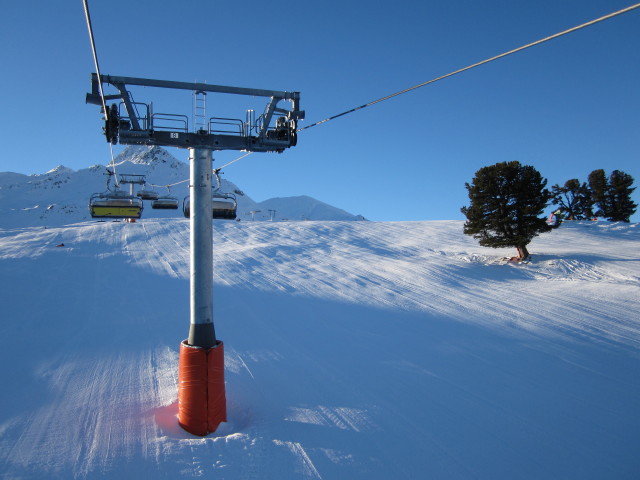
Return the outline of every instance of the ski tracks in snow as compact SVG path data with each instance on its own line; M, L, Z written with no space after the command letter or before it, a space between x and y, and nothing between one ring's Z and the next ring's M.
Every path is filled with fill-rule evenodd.
M461 222L404 222L379 224L368 222L302 222L290 224L249 223L216 225L214 244L215 277L217 284L323 298L354 304L425 312L515 333L525 331L554 336L573 334L636 346L640 322L626 306L640 286L637 266L639 261L634 255L640 242L634 236L612 237L605 243L587 241L590 250L572 249L572 245L580 245L580 237L591 234L593 229L567 228L565 242L549 236L537 237L530 248L534 259L532 263L520 265L493 263L495 259L513 252L508 249L497 250L479 247L472 238L461 235ZM576 312L573 308L582 309L584 304L593 306L592 312ZM571 319L584 317L578 325Z
M23 338L30 329L41 333L28 357L20 345L6 343L3 359L22 360L23 385L16 385L12 395L25 406L8 405L0 418L0 467L15 477L88 478L150 477L159 478L381 478L393 470L398 477L410 478L424 467L452 478L491 477L497 470L493 447L501 449L513 464L535 466L517 445L539 448L552 462L558 446L565 445L564 453L589 462L597 450L628 460L625 450L612 452L597 443L600 436L614 443L624 435L622 418L637 392L624 374L617 375L606 365L560 348L559 338L610 349L628 349L635 358L640 345L638 235L631 227L622 235L596 225L566 227L533 241L531 264L494 264L493 260L513 252L484 249L462 234L462 222L404 222L379 224L370 222L214 223L215 305L222 318L229 420L208 438L192 437L176 424L177 346L188 325L186 294L189 275L188 222L179 218L134 223L87 223L58 228L0 231L0 255L5 283L29 290L21 297L9 289L4 303L9 316L23 321L2 323L3 338ZM509 345L519 353L517 357L486 332L495 330L516 336ZM534 332L544 354L519 344L523 332ZM587 435L586 442L555 432L555 414L569 431ZM548 450L527 440L526 435L552 442ZM612 393L610 399L592 386L594 377ZM600 433L589 436L580 424L593 425ZM577 391L563 389L566 381L576 381ZM3 374L7 384L15 381L9 368ZM460 327L465 323L483 327L477 330ZM530 365L546 361L539 371Z
M181 228L167 228L166 222L156 221L141 222L133 225L134 229L128 229L125 245L126 253L131 256L133 262L142 267L161 275L167 275L180 279L189 279L189 239L188 222L184 220L175 220Z
M124 467L134 472L136 460L159 462L163 454L161 444L157 442L158 432L152 420L152 411L155 406L171 400L175 390L175 377L166 373L175 371L176 354L165 348L147 352L123 352L113 355L61 355L38 367L37 375L45 384L49 399L39 408L27 416L16 417L8 429L21 429L21 434L9 450L5 444L0 452L3 463L17 464L26 473L35 467L53 476L84 478L109 474Z

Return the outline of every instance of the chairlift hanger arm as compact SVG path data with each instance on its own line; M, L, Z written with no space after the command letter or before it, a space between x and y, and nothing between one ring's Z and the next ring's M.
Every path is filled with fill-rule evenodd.
M126 85L121 82L116 82L112 84L118 89L120 93L120 97L124 103L128 116L130 119L132 126L134 130L140 130L140 125L136 114L133 106L133 102L130 93L126 89Z
M265 118L259 133L259 137L264 137L268 127L270 123L277 104L280 99L274 96L272 96L265 113Z

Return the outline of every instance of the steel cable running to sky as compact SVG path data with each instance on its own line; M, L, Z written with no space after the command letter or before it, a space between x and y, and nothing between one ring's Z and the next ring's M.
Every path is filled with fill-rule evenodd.
M91 19L88 4L88 0L83 0L83 4L92 52L97 75L100 79L100 71L98 58L95 43ZM105 99L102 82L99 82L99 87L101 99L106 122L109 122L109 115ZM113 169L116 183L118 187L118 179L116 173L116 166L111 142L109 142L111 161L110 165Z
M640 2L630 6L576 26L508 51L494 56L484 60L427 81L416 85L391 94L362 105L324 119L307 126L297 129L297 133L346 115L393 98L458 74L491 62L560 37L634 10L640 8ZM250 152L220 167L223 168L249 155L254 152Z
M409 92L452 76L510 55L541 44L595 24L622 14L626 13L640 7L639 3L617 11L563 31L492 57L433 79L405 89L386 96L365 104L301 128L297 131L302 131L348 114Z

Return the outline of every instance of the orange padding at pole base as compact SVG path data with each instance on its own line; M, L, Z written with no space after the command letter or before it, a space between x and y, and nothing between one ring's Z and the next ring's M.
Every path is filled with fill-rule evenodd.
M226 422L226 404L224 374L224 349L223 342L218 341L215 347L207 349L188 345L186 339L181 343L180 350L178 381L178 422L186 431L195 435L203 436L215 431L221 422Z

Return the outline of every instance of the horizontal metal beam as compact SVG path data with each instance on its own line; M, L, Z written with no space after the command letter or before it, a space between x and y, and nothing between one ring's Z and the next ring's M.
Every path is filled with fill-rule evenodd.
M92 104L102 106L103 98L98 94L87 93L86 96L86 100L85 100L87 104ZM118 100L123 97L120 95L104 95L104 101Z
M119 130L119 143L127 145L146 145L169 146L181 148L207 148L215 151L222 150L240 150L256 152L280 152L291 146L290 141L255 137L247 137L235 135L221 135L163 131L133 130Z
M118 84L165 88L208 92L267 97L274 97L286 100L299 100L300 96L300 92L291 92L249 88L228 86L213 85L209 84L148 79L105 75L100 76L102 82L114 85ZM92 72L92 82L97 82L97 75Z

